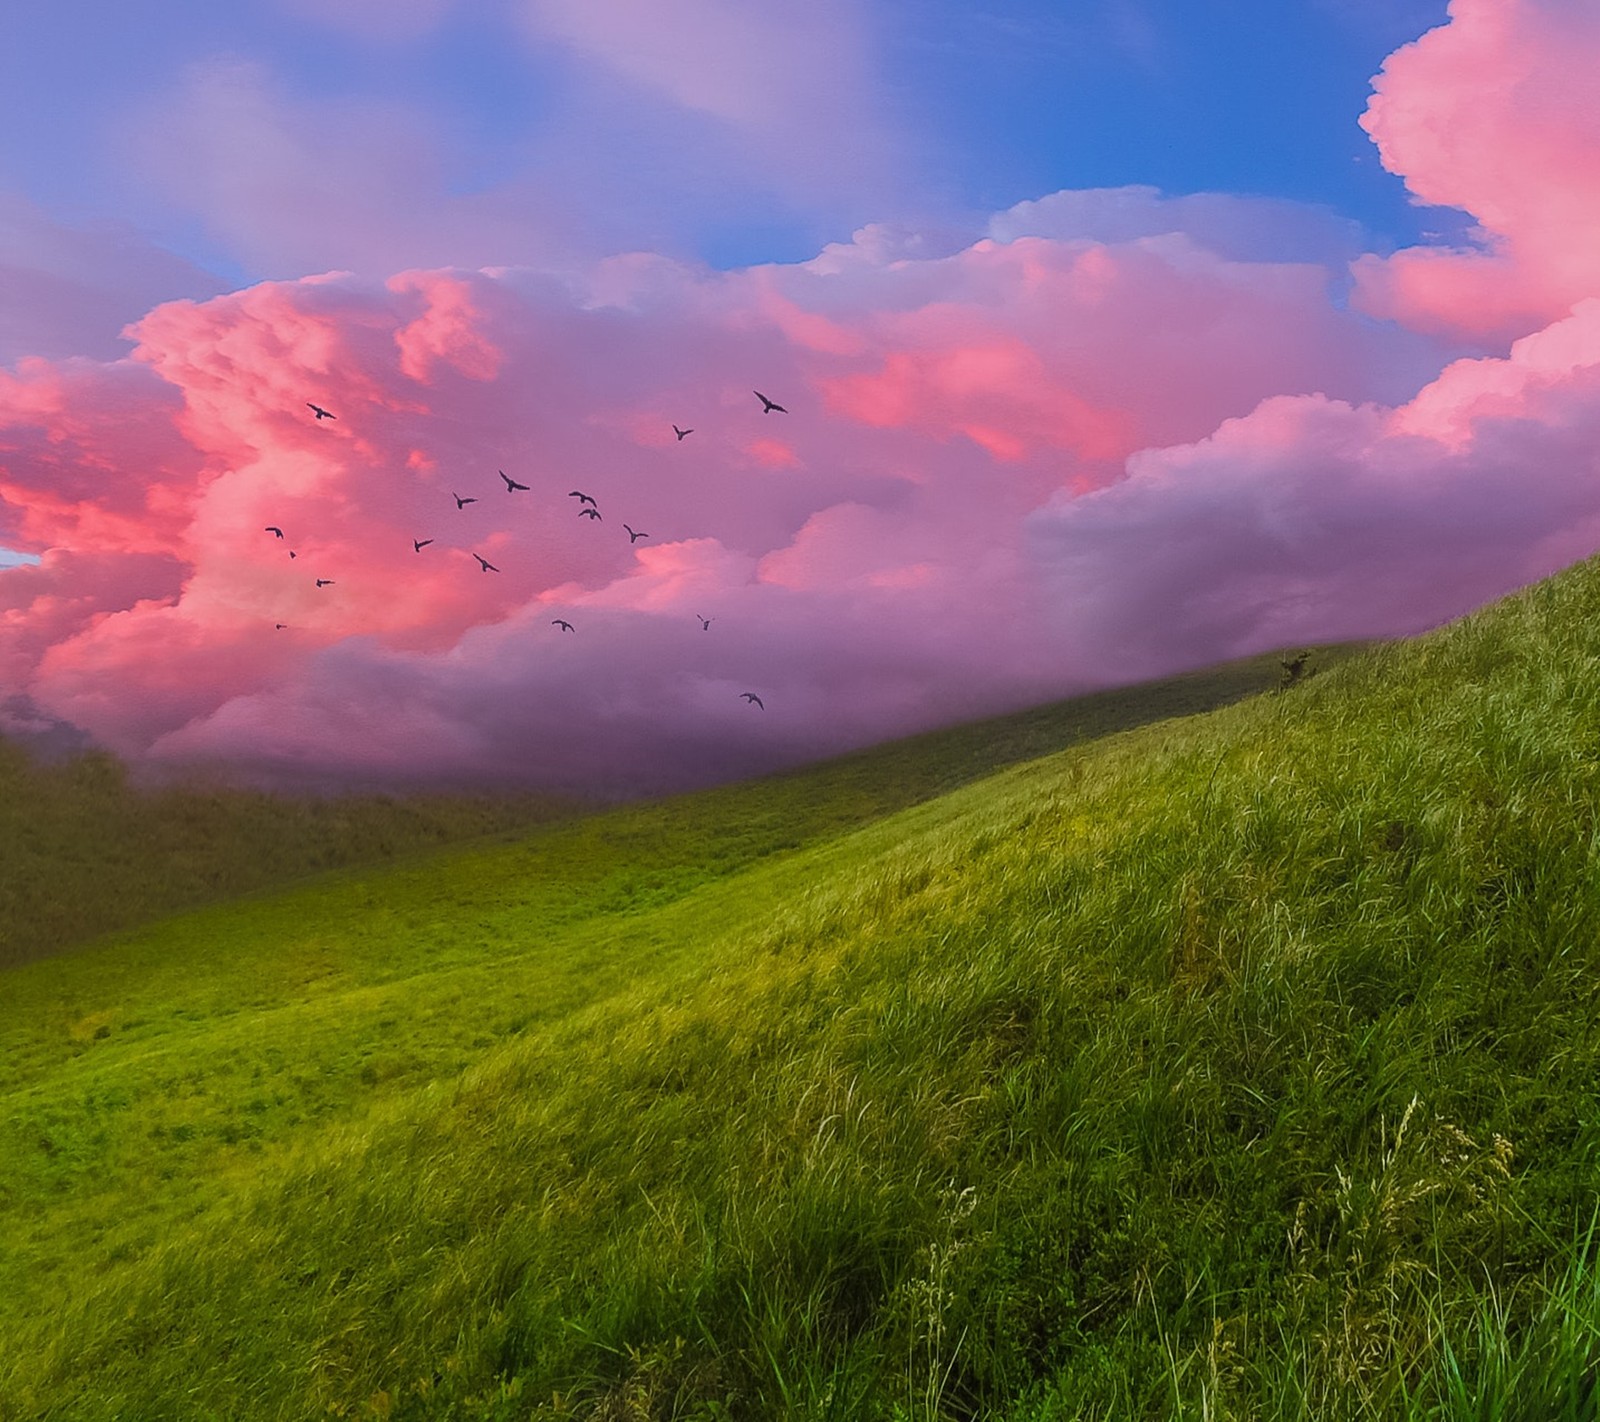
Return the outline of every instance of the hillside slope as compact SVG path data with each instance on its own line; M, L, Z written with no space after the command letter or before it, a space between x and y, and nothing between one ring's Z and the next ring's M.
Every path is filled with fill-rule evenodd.
M273 889L327 870L399 861L442 845L520 831L580 813L582 807L542 795L297 796L212 787L136 788L117 759L100 751L55 764L38 764L20 746L0 739L0 966L25 962L173 912ZM1224 705L1277 683L1278 657L1270 654L924 735L791 773L806 802L832 801L837 825L860 823L1012 763L1117 729ZM1353 644L1316 649L1314 665L1328 667L1358 648Z
M1596 1207L1600 976L1600 568L1591 562L1425 638L1371 650L1288 692L1134 730L1032 761L854 829L813 835L777 782L626 812L504 845L197 914L3 978L0 1170L0 1417L776 1417L1591 1416L1600 1295L1587 1240ZM819 791L808 824L849 818ZM755 853L777 831L795 847Z
M126 767L108 752L93 752L55 763L40 763L19 744L0 737L0 967L25 962L176 911L282 885L330 869L386 862L447 844L520 829L575 813L575 807L546 795L294 796L228 788L179 786L153 791L132 785Z

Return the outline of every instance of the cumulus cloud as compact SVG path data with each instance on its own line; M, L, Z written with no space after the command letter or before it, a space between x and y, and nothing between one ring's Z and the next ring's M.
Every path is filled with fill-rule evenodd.
M804 264L715 273L645 256L605 262L581 285L518 269L406 271L382 283L343 275L264 284L209 301L165 303L133 328L134 358L108 364L31 362L4 388L9 437L0 537L48 553L37 577L10 582L17 626L9 652L39 702L130 754L250 756L405 772L580 778L664 784L753 769L1090 683L1098 668L1041 652L1037 578L1026 557L1025 518L1059 490L1102 487L1140 447L1203 434L1276 390L1333 388L1359 399L1374 386L1370 322L1330 309L1318 265L1231 262L1184 238L981 240L947 254L908 258L910 244L870 230ZM99 598L46 608L40 590L92 559L110 582ZM593 754L562 742L558 723L585 725ZM580 520L573 489L599 500L602 520ZM771 714L753 722L741 691L762 694ZM753 390L769 392L789 413L765 414ZM531 489L508 493L499 469Z
M1466 249L1410 248L1386 258L1366 256L1355 265L1363 308L1416 328L1503 342L1565 316L1575 302L1600 291L1600 250L1591 237L1600 218L1600 104L1595 103L1594 66L1600 51L1600 9L1570 0L1452 0L1449 21L1388 57L1362 123L1377 143L1385 167L1401 175L1419 203L1463 208L1477 219L1476 243Z
M1600 300L1590 299L1564 322L1516 343L1507 358L1460 361L1399 408L1349 404L1321 396L1275 397L1199 442L1140 452L1116 486L1041 511L1030 520L1058 631L1082 660L1120 681L1295 642L1417 633L1569 564L1600 545Z

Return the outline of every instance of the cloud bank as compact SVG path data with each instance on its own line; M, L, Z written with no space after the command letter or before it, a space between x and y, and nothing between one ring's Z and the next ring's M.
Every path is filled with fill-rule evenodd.
M1600 59L1600 30L1569 5L1456 0L1450 23L1390 58L1365 122L1420 200L1468 204L1483 233L1481 250L1361 254L1358 233L1327 213L1260 199L1126 189L1060 194L1014 208L963 234L870 225L804 262L719 273L645 252L611 259L572 279L514 266L407 268L385 280L334 272L157 306L130 328L131 358L21 361L0 379L0 543L43 556L0 572L0 677L33 708L151 763L214 759L268 773L529 784L628 795L741 776L931 725L1276 646L1418 631L1585 555L1600 543L1600 278L1577 241L1548 234L1549 200L1507 155L1520 144L1573 213L1600 199L1600 149L1586 77ZM1453 143L1453 116L1479 102L1495 113L1495 143ZM684 74L677 100L717 110L757 101ZM545 4L534 18L590 44L571 7ZM1515 57L1512 78L1483 94L1488 53ZM1466 301L1490 266L1504 278L1500 304ZM640 83L667 83L623 54L610 60ZM581 518L574 490L592 495L601 518ZM756 389L788 409L764 414Z

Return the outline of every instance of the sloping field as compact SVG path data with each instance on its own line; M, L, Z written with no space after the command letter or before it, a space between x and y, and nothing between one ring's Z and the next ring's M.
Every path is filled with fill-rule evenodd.
M152 792L136 788L115 758L99 752L55 764L36 764L19 745L0 741L0 968L23 962L178 911L280 887L330 869L378 865L450 844L520 831L581 813L579 805L540 795L299 796L182 785ZM924 735L796 773L789 792L811 806L827 805L826 821L836 829L915 802L1014 762L1147 721L1212 709L1273 686L1281 675L1277 656L1266 655ZM709 814L789 813L784 798L739 796L706 802ZM1314 664L1329 666L1358 649L1352 644L1318 649Z
M1600 1303L1589 1244L1600 1174L1600 863L1600 568L1588 563L1422 640L1372 649L1284 693L1107 736L897 809L871 791L926 766L930 737L809 773L613 813L186 915L0 979L0 1417L547 1418L1592 1417Z
M516 830L574 814L577 808L547 796L430 795L401 799L390 796L296 797L217 787L178 786L147 791L130 784L125 766L101 751L53 764L39 764L18 744L0 740L0 968L25 962L176 911L282 885L332 868L382 863L455 842Z

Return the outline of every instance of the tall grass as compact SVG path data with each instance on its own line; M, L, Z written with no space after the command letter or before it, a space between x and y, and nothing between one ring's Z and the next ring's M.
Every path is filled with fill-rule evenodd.
M0 1141L0 1232L15 1253L0 1301L0 1417L154 1417L1106 1419L1594 1417L1600 1334L1594 1239L1600 1050L1600 566L1587 564L1412 644L1376 648L1280 693L1085 743L864 822L813 782L772 782L543 831L523 844L340 881L166 925L92 952L13 971L7 1043L21 1044L3 1099L22 1126Z

